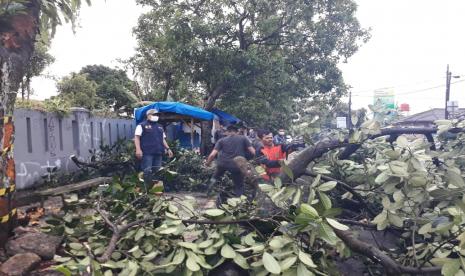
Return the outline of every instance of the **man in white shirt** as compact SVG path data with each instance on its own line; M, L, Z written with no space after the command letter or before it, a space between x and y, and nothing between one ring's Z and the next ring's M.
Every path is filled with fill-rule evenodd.
M157 172L161 168L162 157L165 152L171 158L173 154L169 147L168 143L166 141L164 132L162 126L158 122L159 118L157 109L149 109L146 114L146 119L135 128L135 139L136 157L141 160L141 168L144 173L144 181L146 185L152 185L153 181L153 172Z

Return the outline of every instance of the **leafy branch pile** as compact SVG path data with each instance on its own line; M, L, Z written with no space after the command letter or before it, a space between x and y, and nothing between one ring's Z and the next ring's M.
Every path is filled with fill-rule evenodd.
M244 198L231 198L216 209L202 209L193 198L161 197L139 194L136 181L115 182L107 188L92 192L88 198L76 200L62 218L50 220L49 232L66 236L64 251L54 259L62 264L58 269L72 273L88 271L95 274L146 275L181 274L192 275L215 274L234 263L237 270L247 270L254 275L282 274L287 275L335 275L346 259L358 255L359 265L374 275L425 274L464 275L465 236L463 232L465 204L464 160L465 122L453 121L438 121L438 127L433 129L381 129L376 121L367 121L349 136L316 144L304 150L283 168L283 174L272 183L262 183L259 176L264 171L249 164L245 170L247 183L257 189L257 197L251 202ZM395 244L389 248L382 247L379 232L395 238ZM429 140L434 132L436 141L428 143L424 136ZM374 239L364 238L368 232Z
M329 265L322 263L318 269L311 255L317 246L313 248L299 246L295 239L303 234L284 217L281 211L265 217L257 215L258 209L244 198L231 198L219 209L208 209L199 211L192 197L179 198L175 197L161 198L138 194L137 183L115 183L104 190L92 192L87 199L68 199L67 212L63 217L47 219L49 226L44 230L57 235L65 235L66 241L63 256L55 256L55 261L63 263L57 269L67 274L82 273L90 273L94 275L142 275L159 275L164 273L178 275L185 273L189 275L203 275L202 271L209 271L230 260L243 269L251 269L258 274L285 272L307 275ZM321 218L321 225L326 229L330 229L328 222L337 226L343 227L334 220ZM311 206L304 204L303 210L313 216L318 216Z

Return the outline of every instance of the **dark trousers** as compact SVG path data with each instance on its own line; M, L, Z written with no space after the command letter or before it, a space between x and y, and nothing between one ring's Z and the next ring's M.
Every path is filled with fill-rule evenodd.
M225 173L225 172L229 172L233 182L234 186L233 190L235 195L239 197L244 194L244 176L238 168L226 167L221 166L217 166L214 174L212 178L212 182L215 182L221 178Z
M148 188L152 187L153 181L153 174L157 172L160 169L162 161L162 154L143 154L141 162L141 168L144 174L144 182L146 186L146 189L148 186Z

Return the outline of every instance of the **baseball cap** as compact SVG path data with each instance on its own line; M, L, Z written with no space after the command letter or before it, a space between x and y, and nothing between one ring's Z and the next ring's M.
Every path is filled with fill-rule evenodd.
M149 109L146 113L147 116L150 115L159 113L160 112L156 109Z

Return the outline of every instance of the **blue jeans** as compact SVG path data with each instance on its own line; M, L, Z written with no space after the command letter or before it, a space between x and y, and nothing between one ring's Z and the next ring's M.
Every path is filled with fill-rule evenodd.
M151 187L153 183L153 174L157 172L160 169L162 160L162 154L143 154L141 164L141 168L144 174L144 182L147 189L147 186Z

